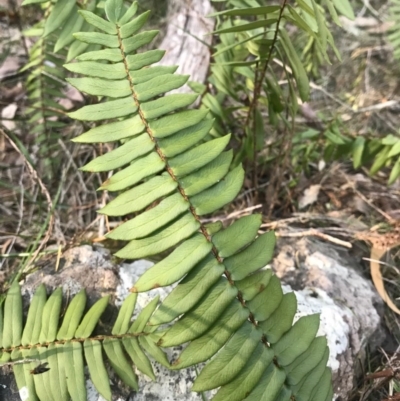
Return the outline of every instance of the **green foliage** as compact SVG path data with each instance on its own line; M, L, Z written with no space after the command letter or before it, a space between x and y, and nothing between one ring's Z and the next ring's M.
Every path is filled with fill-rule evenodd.
M211 134L221 136L228 126L237 135L233 138L240 142L240 150L236 156L237 161L245 159L255 161L258 152L263 149L266 138L266 129L263 114L267 112L271 126L276 127L279 121L288 126L287 116L294 118L298 108L297 93L303 102L308 100L310 91L307 74L314 66L307 62L303 64L302 57L307 57L311 48L313 57L324 63L330 63L330 48L339 56L329 29L323 7L314 0L299 0L293 4L285 1L281 4L265 6L255 0L227 0L219 3L224 3L226 10L215 13L218 23L216 33L220 41L215 47L214 59L209 80L212 89L193 85L193 89L202 94L203 105L210 109L217 122ZM350 4L346 1L334 1L328 0L323 2L333 20L339 25L338 12L354 19ZM302 37L304 50L303 56L294 46L288 34L289 29L297 31L296 37ZM280 82L283 79L287 81L284 88ZM226 102L230 107L223 107Z
M394 55L396 59L400 59L400 4L400 0L392 0L389 2L390 20L394 23L388 36L389 41L392 45L394 49Z
M111 216L127 216L128 220L109 234L110 238L123 239L130 242L116 254L125 258L140 258L173 249L171 253L143 274L133 288L134 292L146 291L182 280L150 318L153 328L172 322L170 329L157 330L157 346L167 347L190 343L174 366L185 366L206 361L215 355L200 374L194 385L194 392L221 387L215 399L255 399L267 392L272 401L282 393L295 396L316 388L323 372L303 379L305 387L291 388L284 370L313 343L319 323L318 316L300 319L291 329L296 303L294 298L283 297L279 281L270 275L261 288L253 276L272 258L274 239L272 232L257 236L260 220L256 217L241 219L228 228L210 234L200 220L200 216L214 212L235 198L243 182L242 166L229 168L233 155L222 152L230 139L227 135L214 139L207 135L212 123L206 110L180 110L195 101L194 95L162 95L183 85L188 77L173 74L174 70L168 67L152 67L163 55L158 51L136 52L139 47L147 44L156 36L154 31L139 31L147 17L147 12L130 21L119 22L123 17L117 6L107 1L106 12L110 23L114 21L115 34L109 24L95 20L104 33L74 34L78 38L90 44L100 43L106 48L96 52L87 52L78 57L79 64L67 64L66 68L85 75L68 81L89 95L106 96L99 105L92 105L70 115L87 120L100 119L99 108L108 110L107 121L76 138L78 142L102 142L117 141L121 144L110 153L92 161L84 169L92 171L112 171L117 166L122 168L100 187L118 195L99 212ZM283 325L273 316L283 298L291 314ZM274 319L266 327L274 343L266 335L260 324ZM220 333L224 321L231 322L231 330ZM198 353L199 343L209 343ZM248 294L245 302L240 287ZM123 107L113 107L117 101ZM143 151L138 151L138 146L145 146ZM132 219L128 216L133 212L137 213ZM258 291L250 291L255 285ZM215 336L220 340L213 344Z
M44 284L38 287L30 303L26 321L23 323L23 309L21 292L18 284L13 284L0 311L4 324L0 329L0 364L9 364L13 366L18 389L25 389L26 400L52 401L56 400L67 401L86 401L86 394L84 366L88 367L90 377L98 392L107 400L111 400L111 392L108 376L105 366L105 356L122 381L138 391L137 378L132 368L132 363L142 372L154 380L155 378L147 353L164 364L169 365L165 356L159 348L155 354L144 337L153 338L147 323L158 302L157 297L141 311L134 322L130 322L136 303L137 294L130 294L122 305L111 333L104 335L93 332L109 302L109 297L100 298L85 314L86 302L86 294L83 290L73 297L66 309L61 325L59 323L61 313L62 295L61 288L57 289L48 298ZM40 367L45 367L44 371L40 373Z
M392 184L400 177L400 146L399 137L391 134L385 136L381 138L376 138L368 136L359 136L353 137L348 134L340 120L335 120L322 132L312 129L296 134L293 139L292 160L292 164L297 167L299 171L307 171L309 163L318 163L322 158L327 161L352 159L354 170L363 167L368 168L371 176L375 175L379 171L383 168L390 168L391 170L388 180L388 185Z
M59 137L58 131L67 124L59 119L65 116L65 110L57 100L64 98L63 90L65 86L65 75L62 66L65 60L52 52L53 43L45 38L41 36L30 49L29 62L20 70L23 71L29 70L25 83L28 97L28 107L26 111L28 118L28 123L31 128L30 132L36 136L37 142L40 146L40 157L44 159L49 157L49 155L56 145ZM37 35L44 30L41 28L35 27L30 30L25 32L25 35Z
M251 308L258 303L266 317L260 324L261 329L249 322L249 311L239 302L231 302L237 293L215 268L214 279L218 281L205 295L202 302L169 330L154 330L160 325L175 318L176 308L189 309L205 291L193 277L209 275L212 258L207 258L210 268L200 264L194 275L188 275L160 306L157 296L140 312L135 321L130 323L136 304L137 293L130 294L122 304L110 333L102 334L95 330L109 302L109 296L101 298L86 311L86 294L83 289L71 299L59 324L62 307L62 291L59 287L48 298L44 284L39 286L32 299L24 322L21 290L18 284L13 284L0 308L0 363L13 366L18 387L28 397L24 400L86 400L84 367L87 366L91 380L99 393L107 400L111 400L111 391L105 364L105 356L115 372L125 384L138 391L138 381L131 364L151 379L156 381L149 357L172 369L180 369L207 360L220 350L196 379L193 391L203 391L222 386L213 400L245 400L262 399L264 394L289 397L296 394L296 399L308 400L321 391L325 395L316 399L330 400L330 374L325 367L328 351L325 337L314 338L319 325L319 315L303 317L291 328L296 308L296 298L292 292L282 296L279 280L267 269L236 283ZM156 344L164 346L183 343L195 338L171 366L163 352ZM244 226L240 220L224 231L231 235ZM264 301L265 287L268 291L268 304ZM257 220L257 216L248 216L245 221ZM212 326L203 336L197 334ZM267 334L270 347L264 341Z
M61 129L69 125L65 110L59 101L64 98L65 80L66 75L63 66L66 60L72 59L87 49L88 45L74 39L72 34L82 29L91 29L90 26L78 12L78 8L84 7L91 11L95 9L97 0L87 1L83 6L78 2L67 0L59 0L54 2L39 0L25 0L22 5L40 4L44 13L44 18L31 28L24 32L25 36L38 38L30 50L28 63L22 68L20 72L29 71L25 82L28 98L28 107L26 111L31 135L35 135L36 142L39 146L39 159L47 165L43 172L50 175L53 170L51 165L53 152L58 148L58 141Z
M204 362L205 366L194 383L193 390L199 392L219 388L214 401L290 400L329 401L332 397L330 371L326 366L328 351L326 340L316 337L319 325L319 315L302 317L293 324L297 303L294 294L284 295L278 278L265 268L273 256L275 237L272 231L259 235L261 216L243 217L225 229L220 222L210 226L203 223L200 217L214 212L234 200L244 181L244 171L238 160L232 163L233 151L224 151L230 139L225 130L218 132L207 109L187 109L197 98L191 94L165 94L183 86L189 77L175 74L176 67L153 66L164 56L160 50L139 51L156 37L157 31L142 30L149 13L136 14L138 9L136 1L125 9L122 0L107 0L104 5L106 19L90 11L79 12L91 27L72 36L87 47L79 54L77 63L65 64L66 69L81 76L67 79L71 84L84 93L98 97L99 103L88 105L68 115L72 118L91 122L90 129L74 140L81 143L114 142L114 149L88 163L83 169L92 172L109 171L114 173L100 187L116 195L100 212L110 217L123 217L125 222L108 234L109 238L128 241L116 255L122 258L134 259L162 253L167 255L142 275L131 290L133 294L125 301L110 335L93 336L93 331L109 301L101 298L83 317L85 297L81 292L71 301L60 329L61 291L57 290L46 300L45 290L40 287L32 301L27 320L23 322L21 297L18 285L13 285L4 304L1 359L16 362L28 357L49 365L50 371L31 376L20 364L14 364L18 387L28 386L32 400L84 400L84 362L96 387L106 400L111 397L103 358L106 354L112 368L125 383L137 390L138 384L131 363L148 376L153 377L147 354L165 366L178 369ZM279 20L293 15L277 6L252 9L256 1L247 1L244 10L219 14L233 19L218 30L226 46L242 32L261 33L260 40L250 39L242 58L227 60L251 86L251 80L262 89L267 88L264 97L252 96L255 127L262 135L262 117L257 107L257 101L269 107L269 92L276 103L283 102L277 82L269 66L271 43L269 26L279 28L279 52L283 53L293 73L292 90L296 84L304 100L308 95L308 81L302 64L285 30L279 26ZM180 282L160 305L157 298L150 302L130 327L130 321L137 293L172 284ZM60 11L49 16L44 28L45 38L58 32L54 29L70 11ZM171 366L160 348L188 344ZM212 71L223 82L226 77L224 67ZM236 20L236 16L253 16L254 21ZM231 52L226 49L219 54L224 57ZM230 95L228 84L224 95ZM243 1L231 2L243 5Z

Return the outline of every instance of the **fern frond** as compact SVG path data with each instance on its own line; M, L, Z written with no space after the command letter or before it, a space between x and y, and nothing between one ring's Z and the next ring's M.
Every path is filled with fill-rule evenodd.
M190 343L175 364L175 368L203 362L208 362L193 385L194 392L221 387L214 400L328 400L331 393L330 370L326 368L327 345L303 360L299 368L298 361L318 340L319 317L315 315L301 318L292 326L297 303L293 295L284 296L279 280L263 267L271 260L275 241L274 233L258 234L261 217L242 218L224 230L221 226L208 227L202 223L201 216L214 212L234 199L242 186L244 175L241 165L231 168L232 154L224 151L229 139L229 134L213 140L208 134L212 124L207 110L180 110L194 102L193 95L164 95L169 91L183 86L189 77L174 74L175 67L151 66L162 58L162 52L153 51L137 52L141 47L150 43L156 35L155 31L140 31L148 13L133 18L137 8L136 2L125 13L120 0L107 0L105 4L107 19L102 21L88 14L86 19L102 32L76 33L75 37L88 44L100 44L104 49L81 54L78 58L79 62L65 65L67 69L85 75L68 81L80 90L94 96L104 96L104 101L70 114L73 118L95 121L112 119L77 137L76 142L116 142L117 148L89 163L84 169L92 171L110 171L116 168L122 168L102 184L101 188L119 194L99 212L111 216L127 216L127 221L109 234L109 238L130 241L115 255L129 259L140 258L166 251L173 251L144 273L130 291L136 293L180 282L158 309L149 311L150 323L144 330L151 330L151 335L139 337L139 342L147 352L162 363L167 363L160 355L160 348ZM120 354L107 343L107 356ZM113 360L112 365L121 376L124 368ZM165 329L161 325L172 322L172 327ZM302 79L298 70L296 78Z
M87 365L91 379L98 392L107 400L111 401L111 391L104 358L105 355L116 373L126 384L138 390L137 378L132 368L132 363L142 372L154 380L155 378L149 359L145 351L150 355L155 354L146 341L141 336L152 336L145 327L158 302L158 297L140 312L135 322L131 324L131 318L135 308L137 295L133 294L127 297L121 307L116 321L110 334L100 335L93 332L108 304L109 297L100 298L84 315L86 304L86 294L83 290L73 297L66 310L61 326L59 322L61 312L62 294L61 288L56 289L48 299L44 285L38 287L31 301L26 320L23 323L23 309L21 291L18 284L13 284L7 294L6 300L0 309L1 324L0 329L0 363L12 365L20 393L25 395L24 401L55 401L87 401L86 392L84 366ZM159 349L156 359L168 364L164 354ZM44 371L39 371L38 367L48 365Z
M298 93L302 101L307 100L310 92L307 71L317 72L319 65L330 62L329 53L330 48L340 60L340 55L335 46L334 41L327 24L324 7L328 10L335 22L340 25L338 14L343 14L350 18L354 17L349 1L324 0L321 5L315 0L301 0L265 6L260 1L234 0L221 1L225 10L211 14L218 20L218 28L215 32L221 43L217 44L209 81L212 86L211 90L204 88L198 90L202 95L202 104L209 108L216 122L212 132L214 136L221 135L225 127L231 127L237 133L240 149L235 158L238 162L245 158L253 161L259 151L263 149L265 141L264 123L260 111L265 107L272 127L280 121L287 124L283 111L287 108L293 118L298 108ZM295 41L300 46L294 46L293 40L288 34L286 27L290 26L296 30ZM275 75L285 75L289 84L280 89L279 79ZM231 107L221 107L231 103ZM297 49L304 48L303 53Z
M27 91L29 103L26 111L32 128L31 132L38 135L38 140L39 144L46 142L50 143L49 137L52 131L60 128L66 125L59 118L65 116L65 109L55 100L64 98L63 89L65 85L64 74L62 67L64 60L51 51L52 43L48 41L43 37L40 37L30 50L30 56L29 63L24 66L22 71L30 69L26 82Z
M62 67L66 59L72 59L87 49L88 45L76 40L71 34L82 29L89 29L90 26L78 12L78 5L93 10L97 4L97 0L85 2L84 6L69 0L58 0L54 2L24 0L23 5L27 5L39 3L43 10L44 15L42 20L32 28L24 33L27 36L39 37L30 50L29 55L29 61L20 71L30 70L25 83L28 97L27 113L30 132L35 135L39 150L39 158L46 163L51 163L51 154L57 146L57 141L60 136L60 130L67 125L65 108L61 105L60 100L65 98L64 90L66 85L65 78L65 71ZM53 169L44 169L48 174ZM92 46L92 50L97 48Z
M219 12L212 15L225 20L229 18L232 26L219 29L214 33L224 36L229 33L236 35L236 40L232 40L230 45L218 50L216 54L238 47L247 48L248 53L242 51L241 60L227 64L232 67L238 67L251 55L255 57L251 64L267 62L271 59L272 52L276 53L276 47L286 59L293 75L303 102L308 98L308 80L299 56L287 34L285 27L278 22L283 21L295 26L313 40L322 58L329 63L329 58L327 54L328 44L336 50L324 16L320 7L314 0L304 1L298 0L295 5L288 4L282 5L262 6L256 1L249 3L245 1L227 1L228 6L227 10ZM328 0L329 5L333 8L332 1ZM253 21L248 23L249 18Z
M371 176L376 174L383 169L390 170L387 184L392 185L400 176L400 146L399 137L392 134L386 135L381 138L376 137L368 138L361 136L353 137L346 129L345 125L339 118L329 124L323 133L324 141L320 144L316 143L315 138L320 137L321 132L311 129L298 134L293 138L294 148L292 156L294 159L293 163L301 168L307 168L301 165L304 155L304 151L308 152L312 160L319 160L321 153L326 161L331 162L335 160L345 160L352 159L354 169L358 169L362 167L368 168Z
M50 156L59 137L59 130L66 125L61 119L66 116L64 107L58 101L64 98L63 90L65 86L65 73L62 68L64 62L63 58L53 52L54 42L52 37L50 38L43 36L46 29L46 22L50 20L52 8L51 3L47 3L45 10L45 19L41 21L28 31L24 32L26 36L38 36L38 39L29 51L29 61L20 71L29 71L25 84L27 90L28 102L28 106L26 112L29 118L30 132L35 135L39 150L40 159L47 163L51 163ZM48 173L53 170L45 168Z
M400 0L391 0L389 3L389 7L390 19L393 23L393 27L392 27L388 36L388 41L392 44L393 48L394 56L396 59L400 59L400 33L399 35L400 29Z
M23 0L22 6L34 4L40 4L44 12L44 17L36 29L36 33L42 37L50 39L53 53L58 53L69 45L68 54L63 58L69 61L88 49L88 45L77 41L73 36L74 32L92 30L92 26L85 21L84 14L85 10L94 11L99 0L90 0L82 3L74 0L58 0L50 2L49 0ZM78 10L82 10L82 14L78 14Z

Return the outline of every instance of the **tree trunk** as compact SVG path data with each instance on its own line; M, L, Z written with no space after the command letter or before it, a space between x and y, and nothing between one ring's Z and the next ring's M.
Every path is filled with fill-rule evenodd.
M214 19L205 17L213 10L209 0L175 0L170 2L168 9L168 24L165 36L159 48L166 50L166 54L161 62L164 65L179 65L177 73L190 75L190 80L203 83L206 81L210 59L210 48L206 45L211 45L212 39L211 35L206 36L214 29ZM183 91L188 92L187 87Z

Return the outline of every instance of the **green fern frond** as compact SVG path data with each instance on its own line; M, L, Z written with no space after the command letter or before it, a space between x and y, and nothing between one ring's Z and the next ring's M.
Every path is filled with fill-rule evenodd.
M68 47L68 53L63 57L68 61L76 57L83 52L88 50L88 45L76 40L73 36L74 32L94 30L93 28L85 19L85 10L94 11L98 4L98 0L91 0L82 2L71 0L58 0L50 2L49 0L24 0L22 5L25 6L33 4L40 4L44 12L44 17L35 31L42 37L50 39L53 54L58 53ZM82 11L82 14L78 13L78 9Z
M383 136L382 138L374 137L354 136L347 132L345 125L339 118L328 125L323 133L324 141L319 143L315 140L321 136L321 132L311 129L295 135L293 139L293 164L298 166L302 169L306 169L306 166L302 164L304 160L319 160L322 153L325 161L330 162L334 160L347 160L352 159L354 169L358 169L364 167L369 169L369 174L373 176L383 169L387 169L389 175L387 184L392 185L400 176L400 145L399 136L391 134ZM304 157L304 152L307 152L308 157Z
M84 366L88 367L91 379L98 392L107 400L111 401L111 392L108 375L105 365L104 354L119 377L128 385L138 390L137 378L132 368L132 363L142 372L155 381L155 377L147 353L163 364L169 365L165 356L159 348L156 354L147 340L140 337L152 337L146 325L158 302L158 297L140 312L135 322L131 323L131 319L136 303L137 294L130 294L122 305L111 333L106 335L92 334L108 304L109 297L100 298L85 314L86 294L83 290L73 297L67 308L60 327L59 322L61 312L62 296L61 288L55 290L48 299L44 285L38 287L31 301L26 320L23 323L23 309L21 291L18 284L13 284L7 294L6 300L0 309L0 364L9 364L13 367L16 380L20 393L25 395L24 401L87 401L86 392ZM40 366L47 366L44 370L40 372Z
M88 45L75 39L72 34L82 29L91 29L90 26L78 12L78 6L93 10L97 4L97 0L87 1L84 5L68 0L59 0L55 2L30 0L24 0L23 6L39 3L43 10L43 19L31 29L24 32L26 36L39 37L30 50L29 55L29 61L20 71L29 70L25 83L28 97L27 111L30 133L36 136L36 142L39 148L39 158L46 163L51 163L51 154L58 146L57 141L60 137L60 130L67 125L66 118L66 111L59 101L65 97L64 91L66 86L64 64L65 60L72 59L87 49ZM52 169L45 168L46 173L51 173ZM98 48L93 45L92 50Z
M328 28L322 7L313 0L301 0L295 2L264 6L259 1L235 0L224 1L225 10L212 14L218 21L216 33L220 41L216 46L216 50L209 80L212 86L211 90L201 90L203 106L208 107L216 121L211 135L220 136L228 127L238 133L240 150L235 157L235 163L244 159L253 160L258 152L263 149L265 141L265 125L260 111L266 107L271 125L276 126L279 120L287 124L284 112L287 108L293 118L298 108L297 92L303 102L307 100L310 92L308 79L301 53L294 46L286 28L289 24L300 33L299 37L309 42L313 51L321 62L329 63L328 51L330 47L340 57ZM279 70L287 78L288 84L283 90L278 82ZM331 12L336 10L333 2L328 0ZM222 105L233 103L228 109ZM280 67L276 67L276 60L280 61Z
M391 0L389 3L390 20L393 22L393 27L392 27L388 36L388 41L392 44L395 58L400 60L400 33L399 35L400 29L400 0Z
M341 59L327 24L325 8L336 24L341 25L337 14L342 14L349 18L355 18L349 1L326 0L321 3L314 0L302 0L272 4L267 6L256 0L227 0L218 2L217 7L225 9L211 15L217 19L217 29L215 33L219 40L215 48L214 59L209 80L211 88L192 87L202 95L202 105L209 108L216 121L211 134L219 137L228 127L235 132L240 149L235 156L235 162L246 159L254 162L257 153L265 147L265 126L261 112L265 107L271 126L277 126L278 122L288 125L284 111L288 111L293 118L298 109L298 94L302 101L308 100L310 91L307 72L313 71L316 75L321 64L330 63L329 51L331 48L338 59ZM281 88L277 76L283 76L287 79L288 84ZM296 35L289 36L287 30L288 25L296 30Z
M21 71L30 70L26 80L26 85L29 103L26 112L29 117L28 121L32 128L31 133L38 135L39 144L46 142L50 143L49 137L52 131L56 131L67 124L61 121L59 117L66 117L65 109L55 100L64 98L63 89L65 85L65 75L62 67L64 60L51 51L52 43L49 43L45 38L40 37L30 50L30 56L29 63L25 65Z
M282 21L297 27L300 32L304 32L315 44L321 57L329 63L329 58L327 54L328 44L338 53L334 45L332 37L326 25L326 21L321 7L313 0L299 0L294 4L262 6L256 1L232 1L227 1L227 10L212 14L226 23L227 17L231 22L231 26L219 28L215 33L222 37L229 33L236 35L236 40L230 38L231 44L220 49L216 52L216 56L223 52L236 48L248 49L248 53L242 51L241 59L225 64L231 67L238 67L251 57L253 57L252 64L270 60L271 54L276 52L275 47L284 55L293 74L301 97L304 102L308 97L308 80L298 54L289 38ZM349 14L348 6L343 4L339 6L338 2L329 0L327 3L331 12L335 11L335 7Z
M29 70L25 83L27 91L28 101L26 112L29 118L30 131L36 138L36 142L39 147L39 153L40 159L46 163L50 163L50 156L59 136L59 130L66 125L62 119L66 117L65 108L58 102L65 97L63 92L65 85L65 73L62 68L66 56L58 55L53 52L54 42L54 37L45 37L46 25L49 20L51 23L54 8L51 3L47 2L43 5L45 18L29 30L24 33L27 36L39 37L29 51L29 62L20 70L23 71ZM33 2L25 1L23 5L30 4ZM47 173L52 170L46 168Z
M229 170L232 154L223 152L229 140L229 135L206 140L212 123L206 110L180 110L194 102L193 95L164 95L169 91L180 87L188 80L187 76L174 75L175 67L151 66L162 58L163 53L159 51L136 52L143 46L151 42L156 35L155 31L139 31L147 17L147 12L131 20L136 3L127 11L129 18L121 11L122 1L107 0L104 7L109 21L86 18L103 32L77 33L75 37L89 44L102 44L103 50L85 53L78 57L79 62L65 65L67 69L87 76L68 80L78 89L91 95L105 97L103 103L87 106L69 115L74 118L91 121L115 119L92 129L76 138L76 142L116 142L121 146L85 165L84 170L105 171L121 168L100 187L119 194L99 212L111 216L127 216L132 213L138 213L107 235L130 242L115 255L128 259L141 258L175 248L171 253L144 273L131 290L135 293L169 285L182 280L149 319L155 337L147 336L140 340L155 352L158 348L190 343L173 366L179 368L210 360L195 382L193 391L203 391L221 387L214 400L305 400L328 400L331 393L330 372L326 367L327 346L307 359L299 367L294 365L315 342L319 323L317 315L302 318L292 325L297 302L292 295L284 296L278 279L268 271L260 270L271 260L275 241L273 232L257 236L261 221L259 215L241 219L226 229L215 228L210 232L201 220L201 216L214 212L234 199L241 188L244 176L241 165ZM173 327L164 329L158 327L171 321ZM309 361L310 370L302 368ZM286 312L287 318L279 319Z

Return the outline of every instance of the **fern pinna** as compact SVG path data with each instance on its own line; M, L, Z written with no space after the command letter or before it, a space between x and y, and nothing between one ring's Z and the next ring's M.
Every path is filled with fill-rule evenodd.
M389 3L390 20L393 24L390 30L388 37L389 41L393 47L393 54L396 59L400 59L400 36L399 32L400 22L400 4L399 0L391 0Z
M22 295L18 284L13 284L8 292L4 305L0 310L0 364L12 364L22 401L76 401L86 401L86 394L84 365L87 365L91 379L99 393L107 400L111 401L111 392L108 375L103 360L103 349L113 368L125 383L137 390L138 386L136 375L124 354L128 355L138 369L151 378L155 379L150 362L143 349L164 366L169 363L161 350L153 346L144 338L152 328L145 326L158 301L157 297L143 309L133 324L129 324L136 302L137 294L129 295L122 305L110 335L92 335L95 327L107 306L109 297L100 298L83 316L86 303L86 294L84 290L80 291L69 304L59 328L59 322L62 303L62 292L61 288L54 291L48 299L44 285L39 286L31 301L25 324L23 324ZM36 373L39 366L46 366L45 371Z
M33 357L37 362L49 361L50 371L32 377L20 368L19 387L28 386L33 400L49 401L62 389L64 396L82 401L82 342L86 361L95 386L110 400L110 396L104 388L106 380L99 380L97 376L103 367L103 349L115 371L127 385L138 387L128 356L141 371L151 376L146 353L175 370L205 362L205 366L195 381L193 391L201 392L219 388L213 401L290 401L328 401L332 400L331 373L326 366L329 353L325 337L316 337L319 325L319 315L302 317L293 325L297 304L293 293L283 294L280 282L270 269L263 269L272 257L275 240L273 232L258 235L261 219L260 215L245 216L224 229L220 223L209 225L202 223L201 216L211 213L233 200L241 188L244 176L242 166L231 168L232 151L224 151L230 135L215 139L208 135L213 123L206 110L185 110L197 97L189 94L164 94L183 85L189 77L174 74L176 67L154 66L163 56L162 50L137 51L154 39L158 31L140 31L149 16L148 12L135 16L138 7L136 1L126 10L121 0L107 0L104 5L108 21L88 11L80 12L86 21L103 32L75 33L76 38L86 43L102 45L103 49L80 54L78 63L67 64L66 69L86 76L68 81L82 92L102 97L101 103L84 107L69 115L76 119L90 121L110 120L77 137L74 141L89 143L115 142L118 147L88 163L83 169L92 172L109 171L122 168L100 187L118 195L99 212L111 216L133 216L107 235L111 238L129 242L116 255L122 258L137 259L173 249L167 256L144 273L131 290L132 294L120 309L117 322L110 336L89 338L99 315L91 309L81 322L81 308L70 306L64 318L74 322L58 329L58 314L53 296L32 310L41 317L53 312L55 320L43 319L39 335L30 340L28 349L21 341L22 312L13 318L14 310L21 310L20 301L14 306L19 287L14 286L7 298L4 311L3 358ZM159 306L157 298L151 302L129 329L135 294L168 285L179 283ZM177 360L169 364L160 348L188 344ZM31 324L29 315L25 327ZM79 369L71 369L76 363Z

